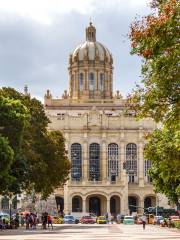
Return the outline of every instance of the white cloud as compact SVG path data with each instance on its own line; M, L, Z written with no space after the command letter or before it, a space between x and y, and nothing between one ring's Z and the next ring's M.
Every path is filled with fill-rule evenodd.
M109 8L124 9L128 7L131 8L135 8L141 6L145 6L148 0L102 0L104 1L96 0L0 0L0 11L3 12L16 14L24 17L28 17L41 23L46 24L51 24L53 20L53 16L57 14L64 14L69 13L72 11L76 11L82 14L88 14L90 18L92 12L95 8L99 8L101 10L105 8Z

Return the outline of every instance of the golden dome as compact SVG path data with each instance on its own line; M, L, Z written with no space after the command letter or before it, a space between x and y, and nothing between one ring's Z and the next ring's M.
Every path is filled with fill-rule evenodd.
M78 45L75 49L72 54L72 60L80 61L87 60L93 61L96 60L110 62L112 61L112 57L108 49L102 44L96 41L96 30L90 21L90 25L86 28L86 41Z

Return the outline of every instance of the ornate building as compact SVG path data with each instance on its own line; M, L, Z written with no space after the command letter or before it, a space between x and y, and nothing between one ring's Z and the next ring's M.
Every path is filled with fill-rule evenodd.
M150 119L144 119L140 121L136 121L133 114L126 114L126 100L122 98L118 90L113 96L113 59L111 54L107 48L96 40L96 29L91 23L86 29L86 41L77 46L69 58L69 94L66 90L61 99L53 99L49 90L46 92L44 101L46 113L50 120L49 130L61 130L66 140L66 146L72 166L70 178L63 189L57 189L51 198L55 197L58 208L66 213L71 212L93 212L98 215L111 212L113 214L121 213L126 214L130 211L142 211L143 207L155 206L157 199L153 190L150 177L148 175L148 169L150 166L150 161L143 159L143 151L145 144L144 134L151 131L156 128L156 124ZM158 200L161 206L166 205L164 198L160 197Z

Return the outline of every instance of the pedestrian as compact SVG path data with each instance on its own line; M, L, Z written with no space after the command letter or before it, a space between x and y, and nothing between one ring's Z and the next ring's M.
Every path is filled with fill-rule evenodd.
M47 222L48 218L47 220L48 216L48 213L46 212L45 211L42 215L42 225L43 229L46 229Z
M168 227L171 228L172 226L171 216L170 218L169 216L168 223Z
M1 232L4 227L3 221L1 215L0 218L0 228Z
M29 219L30 221L29 214L30 213L26 214L25 219L26 225L26 229L29 229L29 223L30 225Z
M47 219L48 225L48 229L50 224L52 229L53 229L52 221L52 218L49 214Z
M113 224L114 218L113 214L112 216L111 214L111 224Z
M105 217L108 224L108 213L107 214L106 212Z
M143 229L145 230L146 223L147 219L146 216L142 216L142 221Z
M121 214L119 212L117 215L117 223L120 224L121 222Z

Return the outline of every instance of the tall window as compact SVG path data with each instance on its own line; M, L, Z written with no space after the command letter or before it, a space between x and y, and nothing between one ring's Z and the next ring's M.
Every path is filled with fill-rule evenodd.
M116 181L116 176L118 176L119 160L118 145L114 143L112 143L108 145L108 176L111 182L112 181Z
M100 80L99 87L102 92L104 89L104 74L102 73L100 73Z
M94 73L89 73L89 90L94 90L95 86L94 83L95 85L94 80Z
M152 182L152 178L148 175L148 171L151 167L151 161L149 160L145 160L144 171L145 178L148 183L151 183Z
M71 176L72 180L80 181L79 180L81 179L82 175L82 149L80 144L79 143L75 143L71 145L71 166L72 164L71 172Z
M100 179L100 145L96 143L92 143L91 145L90 143L89 152L89 177L90 181L99 181Z
M9 208L9 198L6 196L2 198L1 202L1 206L2 210L8 210Z
M135 182L135 176L137 176L137 148L136 144L132 143L128 143L130 144L127 144L126 149L126 168L129 174L129 182Z
M83 90L83 86L84 82L83 84L84 78L84 77L83 73L80 73L79 78L79 90L82 91Z

